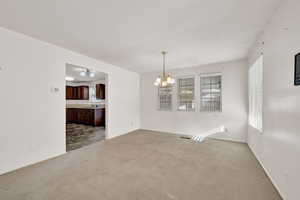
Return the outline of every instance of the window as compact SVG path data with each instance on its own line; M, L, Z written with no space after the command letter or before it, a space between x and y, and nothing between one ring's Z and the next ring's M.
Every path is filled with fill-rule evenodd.
M88 98L92 101L96 101L96 87L93 83L93 85L90 85L89 87L89 91L90 97Z
M168 86L164 87L159 87L158 90L158 110L165 111L171 111L172 109L172 86Z
M177 109L180 111L195 111L194 94L194 89L195 83L194 85L195 79L192 77L188 78L182 78L178 79L178 89L177 87L178 95L178 102Z
M261 131L262 131L262 113L263 93L263 56L261 56L249 69L249 125Z
M213 73L215 74L201 74L200 77L200 111L203 112L221 112L221 93L221 74L217 73Z

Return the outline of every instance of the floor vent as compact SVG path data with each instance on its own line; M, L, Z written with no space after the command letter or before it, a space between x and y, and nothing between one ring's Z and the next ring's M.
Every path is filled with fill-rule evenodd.
M178 138L188 140L192 140L198 142L204 142L202 141L206 138L202 136L181 136Z
M180 139L185 139L190 140L192 138L190 137L184 136L180 136Z

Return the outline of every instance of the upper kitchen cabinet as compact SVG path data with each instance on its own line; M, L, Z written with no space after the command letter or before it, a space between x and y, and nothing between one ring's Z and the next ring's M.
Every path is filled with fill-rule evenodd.
M88 100L89 98L89 86L66 86L66 99L73 100Z
M73 99L73 87L71 86L66 86L66 99Z
M78 99L83 100L88 100L89 98L89 87L87 86L81 86L77 87L78 94L77 95Z
M96 87L96 98L99 99L105 99L105 85L103 84L97 84Z

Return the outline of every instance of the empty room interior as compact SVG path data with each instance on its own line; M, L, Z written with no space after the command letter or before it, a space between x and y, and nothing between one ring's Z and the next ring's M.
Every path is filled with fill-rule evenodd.
M300 200L300 2L296 0L133 0L42 1L33 0L0 0L0 200L11 200L170 200Z

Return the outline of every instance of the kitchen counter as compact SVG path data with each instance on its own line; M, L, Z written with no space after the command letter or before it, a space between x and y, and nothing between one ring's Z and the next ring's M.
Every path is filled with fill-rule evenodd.
M105 104L66 104L66 108L72 108L87 109L101 109L105 108Z

